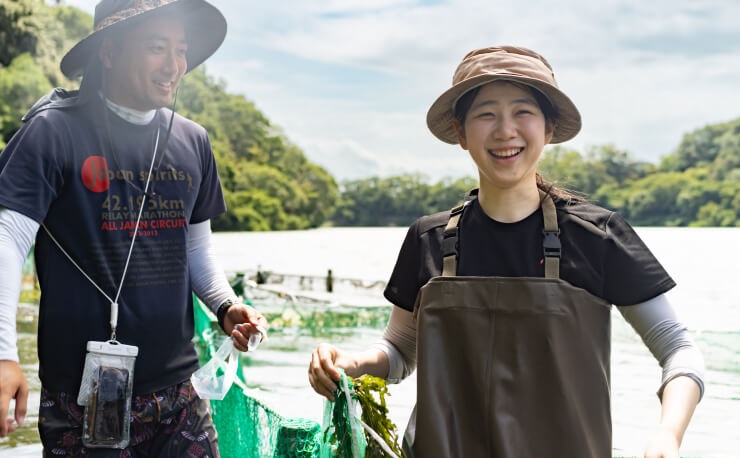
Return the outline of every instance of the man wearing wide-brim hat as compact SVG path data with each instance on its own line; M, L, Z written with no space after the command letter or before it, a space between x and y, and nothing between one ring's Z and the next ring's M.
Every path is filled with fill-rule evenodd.
M56 90L35 105L0 156L0 314L0 438L22 425L27 410L28 386L17 360L15 317L22 265L34 242L36 266L41 293L38 333L39 375L42 385L38 427L46 456L218 456L217 438L206 400L200 399L189 381L199 364L193 344L193 291L216 313L220 324L239 350L246 351L249 337L264 332L267 322L256 310L239 302L212 254L210 219L226 211L224 199L208 135L203 127L173 112L181 77L215 53L226 35L226 22L220 11L204 0L103 0L95 7L94 32L74 46L61 60L61 70L70 78L82 76L80 91ZM13 399L14 417L7 417Z

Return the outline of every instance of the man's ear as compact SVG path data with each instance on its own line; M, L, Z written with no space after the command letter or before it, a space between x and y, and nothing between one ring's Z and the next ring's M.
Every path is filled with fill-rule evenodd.
M452 123L455 129L458 138L458 142L463 149L467 150L467 144L465 134L464 126L460 123L458 119L452 118Z
M112 41L110 37L105 37L100 46L98 54L99 58L104 69L110 70L113 65L113 54L114 50Z

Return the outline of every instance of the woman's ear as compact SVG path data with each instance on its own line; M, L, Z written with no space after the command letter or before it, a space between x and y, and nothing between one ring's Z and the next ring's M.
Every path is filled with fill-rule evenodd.
M460 123L458 119L452 118L452 123L455 129L458 138L458 142L463 149L467 150L467 144L466 142L464 126Z
M547 120L545 126L545 144L549 144L551 141L553 137L555 128L556 128L556 121L552 120Z

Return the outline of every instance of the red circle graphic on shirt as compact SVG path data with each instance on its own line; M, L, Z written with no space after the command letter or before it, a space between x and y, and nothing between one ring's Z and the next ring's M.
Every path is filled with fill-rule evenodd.
M81 179L86 188L94 192L103 192L108 190L110 186L109 173L105 157L101 156L90 156L83 164L81 172Z

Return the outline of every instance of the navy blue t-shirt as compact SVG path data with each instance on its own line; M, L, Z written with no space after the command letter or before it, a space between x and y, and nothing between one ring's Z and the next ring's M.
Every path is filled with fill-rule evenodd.
M122 343L139 346L134 378L134 391L139 394L155 391L186 380L199 365L192 342L193 332L192 292L189 276L187 245L189 225L210 219L225 211L225 204L209 139L203 127L176 114L168 140L166 133L172 111L161 109L149 125L132 125L111 112L98 100L76 108L43 110L23 125L0 155L0 205L27 216L44 225L87 275L111 298L116 297L137 220L158 130L160 145L133 250L120 295L117 339ZM79 388L87 341L104 341L110 338L110 301L87 280L41 228L36 238L35 259L41 290L38 349L42 384L47 390L75 393Z
M632 305L649 300L671 289L676 284L632 228L619 214L589 203L556 199L556 207L562 250L559 278L616 306ZM457 267L459 276L522 277L544 277L543 229L544 221L541 208L519 222L501 223L487 216L476 199L465 210L459 226L459 246ZM442 275L441 243L450 212L446 211L419 218L408 230L391 277L385 291L385 297L394 304L408 310L413 310L418 291L433 277Z

